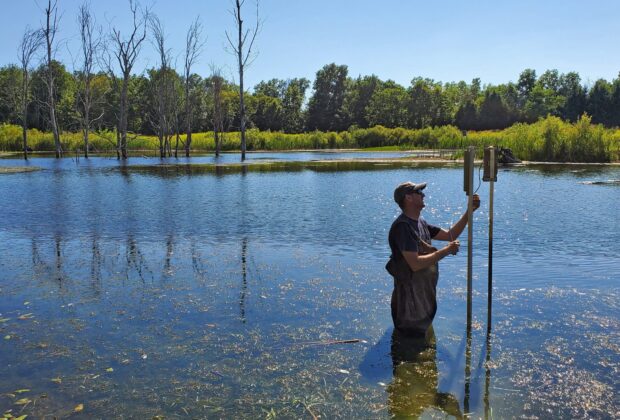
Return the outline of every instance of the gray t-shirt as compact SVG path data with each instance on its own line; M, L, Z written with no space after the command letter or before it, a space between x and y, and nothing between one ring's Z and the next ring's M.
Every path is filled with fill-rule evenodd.
M398 261L402 258L402 251L419 252L420 244L420 239L430 245L432 240L441 230L439 227L428 224L421 215L418 220L414 220L402 213L393 223L390 230L388 239L392 254L391 258Z
M421 240L430 245L431 239L439 233L440 228L429 224L421 217L417 220L413 220L402 213L392 224L389 235L389 243L393 254L385 267L394 279L394 289L391 300L391 312L395 328L406 335L424 335L433 320L437 310L436 293L436 288L438 277L438 269L436 263L426 268L413 272L402 255L403 251L419 252Z

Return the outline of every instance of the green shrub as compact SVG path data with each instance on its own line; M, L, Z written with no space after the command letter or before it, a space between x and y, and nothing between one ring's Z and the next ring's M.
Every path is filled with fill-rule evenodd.
M390 128L379 126L368 128L352 128L343 132L322 132L318 131L296 134L249 129L246 133L247 150L291 150L314 149L370 148L384 148L405 150L420 148L443 149L462 149L470 145L475 146L480 157L484 147L491 145L510 148L517 157L523 160L533 160L579 162L604 162L620 160L620 129L607 129L600 125L592 124L590 116L584 115L574 124L550 116L531 124L518 123L504 130L470 131L465 137L455 126L427 127L422 129ZM4 123L0 128L0 151L22 151L21 127ZM95 152L110 152L116 149L116 131L103 131L90 134L90 144ZM32 129L28 131L28 145L36 151L53 151L54 147L52 134ZM139 135L129 135L128 146L131 150L157 151L160 143L155 136ZM215 149L214 132L192 133L192 150L211 151ZM64 151L83 150L83 133L62 132L60 137ZM223 151L240 150L240 132L229 132L220 134ZM179 148L183 147L186 136L181 134ZM172 138L173 148L177 139Z

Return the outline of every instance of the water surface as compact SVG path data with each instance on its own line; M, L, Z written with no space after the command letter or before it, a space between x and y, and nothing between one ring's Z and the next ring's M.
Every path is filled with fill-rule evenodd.
M115 159L37 159L29 161L42 171L1 175L0 274L0 409L33 416L134 417L306 417L385 418L396 415L503 417L576 417L617 418L620 414L620 336L619 185L607 181L620 179L619 167L527 167L500 171L495 191L493 319L487 334L488 183L479 186L483 204L474 219L474 293L472 329L466 327L466 236L460 254L440 262L439 308L432 341L417 348L415 343L393 343L389 304L392 282L383 267L388 257L387 231L398 210L391 197L394 186L405 180L428 181L425 218L445 228L457 220L465 209L461 168L438 166L330 171L308 169L222 174L121 169ZM274 154L274 160L313 160L317 154ZM158 164L158 159L130 159L129 166ZM23 161L2 160L1 165L15 166ZM209 163L206 156L188 162Z

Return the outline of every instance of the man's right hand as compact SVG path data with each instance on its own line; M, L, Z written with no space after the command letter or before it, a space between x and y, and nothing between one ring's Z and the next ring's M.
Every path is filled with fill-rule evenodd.
M458 253L460 245L460 242L457 240L453 241L452 241L447 245L448 251L451 255L455 255Z

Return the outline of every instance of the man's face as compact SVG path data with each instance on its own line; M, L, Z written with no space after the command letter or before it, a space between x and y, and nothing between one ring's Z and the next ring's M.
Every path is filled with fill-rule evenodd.
M418 191L413 191L407 194L407 196L410 201L412 206L420 210L424 208L425 206L424 200L425 194L420 190L416 190Z

